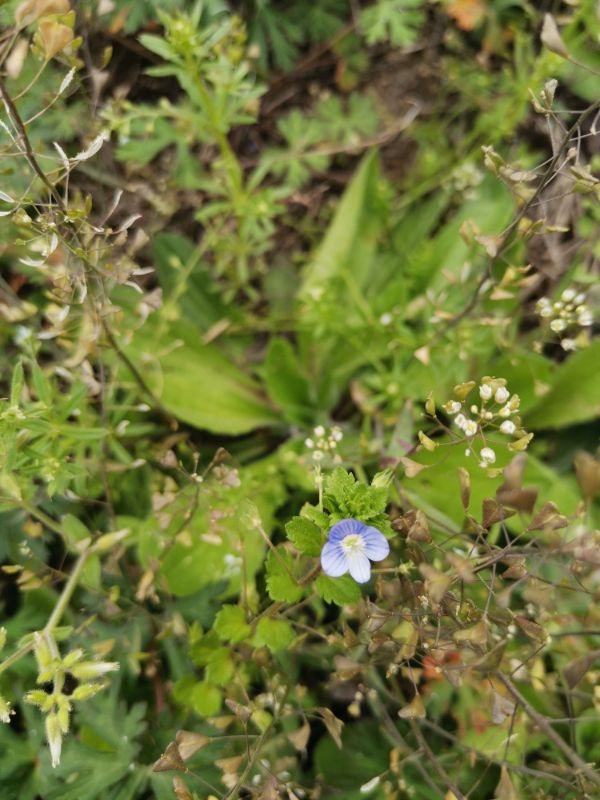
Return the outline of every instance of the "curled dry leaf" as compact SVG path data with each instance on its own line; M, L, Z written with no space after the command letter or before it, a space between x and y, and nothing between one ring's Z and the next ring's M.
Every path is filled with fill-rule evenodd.
M152 768L153 772L174 771L186 771L186 767L180 753L176 742L170 742L167 746L163 754L154 764Z
M550 51L564 58L569 58L569 54L565 44L560 34L558 27L554 18L551 14L547 13L544 16L544 20L541 35L541 41Z
M543 644L548 640L548 635L542 626L522 616L515 616L515 622L524 633L533 641L539 644Z
M560 514L559 510L553 502L549 501L542 506L534 516L526 531L545 530L553 530L567 527L568 521L564 516Z
M470 502L471 484L469 472L465 468L461 467L458 470L460 486L461 500L465 514L468 510Z
M398 711L398 716L402 719L424 719L426 716L426 712L424 704L420 695L417 693L409 704L405 706Z
M287 734L288 739L295 749L299 752L305 752L307 746L311 731L309 723L306 720L303 725L295 731Z
M182 777L178 775L173 777L173 789L177 800L193 800L193 796L189 790Z
M343 728L344 723L334 715L330 709L326 708L318 708L318 712L322 718L325 725L328 731L338 748L342 749L341 733Z
M66 48L73 40L74 36L72 29L68 26L57 22L53 19L42 19L39 24L39 32L41 41L46 58L50 59Z
M176 742L181 758L185 761L192 757L200 749L212 741L211 737L193 732L182 730L176 732Z
M578 451L574 460L577 479L581 489L583 497L588 502L600 493L600 461L585 451Z
M483 619L471 627L466 629L456 631L453 635L455 642L463 644L466 643L477 647L481 647L487 645L488 635L488 623Z
M439 604L444 596L452 580L452 576L448 576L442 573L429 564L423 563L418 566L425 580L425 591L433 603Z

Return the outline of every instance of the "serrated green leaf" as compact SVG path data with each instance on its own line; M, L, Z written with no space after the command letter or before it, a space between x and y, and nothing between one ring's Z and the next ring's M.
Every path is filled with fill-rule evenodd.
M324 575L320 575L316 580L314 586L315 589L325 602L340 605L357 602L362 595L360 587L350 576L346 575L338 578L334 578Z
M221 639L234 643L242 641L249 636L251 629L250 625L246 621L246 617L244 609L239 606L230 605L226 605L218 612L214 625L214 629Z
M291 643L295 637L294 631L290 624L284 621L263 617L258 623L253 640L253 644L258 647L265 646L269 648L273 652L287 648Z
M284 548L280 546L273 550L269 551L267 562L267 573L266 582L269 595L272 600L291 603L297 602L302 596L303 592L303 588L297 584L293 576L293 559L290 553Z
M288 522L285 527L289 539L300 552L310 556L319 556L323 545L323 538L319 528L307 519L297 516Z

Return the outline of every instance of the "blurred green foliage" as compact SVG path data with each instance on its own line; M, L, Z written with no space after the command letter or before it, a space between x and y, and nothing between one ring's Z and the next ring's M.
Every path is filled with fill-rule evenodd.
M97 800L280 798L592 798L598 793L598 711L599 415L597 71L598 18L593 0L554 4L552 18L531 3L500 0L378 0L361 4L254 1L250 3L119 0L70 6L66 0L3 4L0 229L0 517L0 798ZM391 556L373 564L369 583L325 574L319 558L333 526L346 518L377 528L390 543Z

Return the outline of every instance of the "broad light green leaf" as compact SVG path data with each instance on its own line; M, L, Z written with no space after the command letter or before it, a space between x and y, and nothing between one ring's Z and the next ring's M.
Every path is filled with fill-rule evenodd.
M163 292L165 305L174 302L184 318L193 324L203 333L212 325L223 318L236 316L236 311L224 304L220 295L213 285L209 271L204 263L198 256L198 248L190 239L174 233L160 233L153 241L153 255L157 273Z
M271 399L281 408L285 417L288 421L306 425L311 419L313 415L311 407L310 386L308 379L304 374L293 348L287 340L279 338L273 338L270 342L265 361L264 371L266 386Z
M551 388L541 400L529 410L524 419L525 426L533 429L548 428L559 428L597 418L600 414L600 339L596 339L589 347L574 354L558 367L551 381Z
M236 366L213 345L203 344L197 330L191 323L181 320L162 327L158 318L150 317L134 337L126 352L166 408L177 418L191 425L217 433L232 435L246 433L257 428L272 425L279 421L279 417L261 394L259 385Z
M460 492L458 472L459 466L468 469L471 477L471 509L478 515L484 498L493 496L503 481L503 477L489 478L484 470L479 468L477 460L466 456L463 445L446 449L445 454L420 452L415 460L431 466L412 478L402 480L404 490L417 507L422 508L431 518L445 525L454 525L458 531L464 518ZM581 498L574 475L560 475L552 468L543 464L528 452L523 481L525 486L532 486L538 489L538 506L550 500L556 503L561 513L568 515L574 512ZM512 456L506 448L500 448L492 443L497 455L497 465L503 467L509 462Z
M300 298L310 297L312 292L321 288L331 279L350 269L351 264L357 268L352 271L356 280L358 270L364 274L369 268L375 244L375 238L368 224L376 194L375 188L379 177L379 167L376 152L372 151L363 160L339 203L334 217L323 240L312 261L306 269L300 291Z

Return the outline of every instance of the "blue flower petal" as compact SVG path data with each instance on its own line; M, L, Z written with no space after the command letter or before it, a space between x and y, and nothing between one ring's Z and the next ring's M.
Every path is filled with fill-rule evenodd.
M369 560L365 554L357 550L350 552L347 556L347 563L350 574L357 583L366 583L370 578L370 564Z
M338 543L328 541L324 546L321 553L321 564L324 573L331 577L338 577L344 575L348 570L348 563L347 558L342 548Z
M329 532L328 541L333 542L338 542L347 536L353 534L361 534L367 528L364 524L353 518L347 518L333 525Z
M360 535L365 546L364 551L367 557L373 561L379 561L384 559L389 555L390 549L389 543L383 534L377 529L373 527L366 527Z

